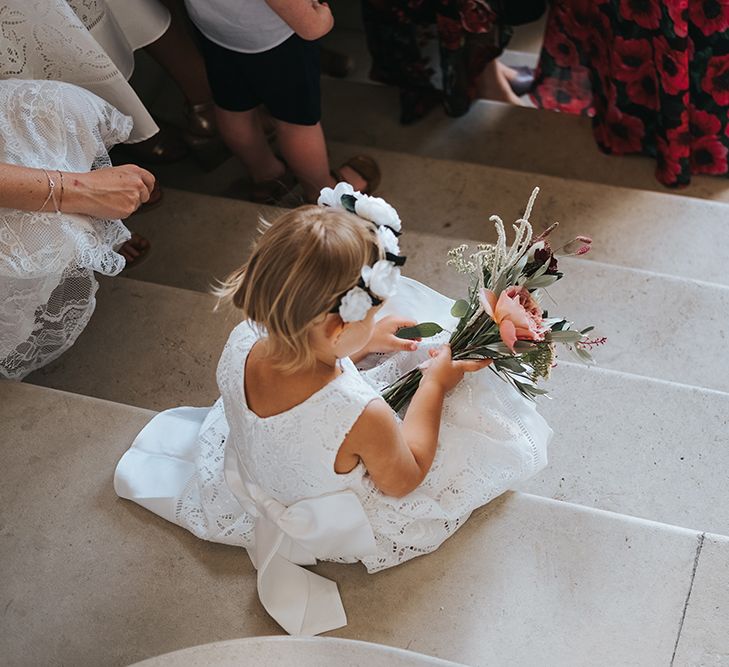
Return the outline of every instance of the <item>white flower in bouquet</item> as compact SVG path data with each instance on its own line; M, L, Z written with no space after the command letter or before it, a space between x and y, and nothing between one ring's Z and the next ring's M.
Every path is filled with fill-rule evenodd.
M382 248L387 252L393 255L400 255L399 241L397 237L388 226L381 226L377 228L377 234Z
M342 299L338 312L343 322L355 322L364 320L373 304L372 298L365 290L359 287L354 287L346 293Z
M527 253L528 262L532 262L535 261L535 254L539 251L544 250L546 245L544 240L532 244Z
M396 210L382 198L365 195L361 195L355 202L355 211L357 215L370 221L379 226L386 226L399 233L401 229L401 220Z
M391 262L386 260L379 260L372 267L368 266L363 267L361 273L362 278L369 289L380 298L385 299L394 295L397 290L397 285L400 275L400 268L396 266Z
M320 191L320 195L317 201L317 205L335 208L344 209L341 199L344 195L354 196L356 198L365 196L354 190L352 186L346 182L340 182L333 188L324 188Z

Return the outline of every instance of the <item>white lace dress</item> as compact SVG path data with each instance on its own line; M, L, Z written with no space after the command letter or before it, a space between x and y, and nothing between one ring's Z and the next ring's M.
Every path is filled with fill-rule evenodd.
M116 275L124 268L125 259L115 251L131 234L119 220L101 220L78 215L28 212L0 208L0 377L19 379L55 358L71 346L87 323L94 309L97 284L94 274ZM92 93L73 85L51 81L6 80L0 83L0 162L29 167L81 172L110 165L107 150L127 137L131 129L131 120Z
M62 81L83 87L104 99L134 120L134 126L128 138L128 142L139 142L157 133L159 128L127 81L134 68L133 51L155 41L167 30L170 20L169 12L156 0L78 0L3 0L0 7L0 79L37 79Z
M284 508L303 500L349 490L358 497L376 540L372 553L343 557L329 553L326 560L361 560L372 573L433 551L461 526L472 511L539 471L546 463L546 450L552 431L533 406L488 369L470 375L446 397L437 453L432 467L422 485L400 500L383 494L374 485L361 464L348 474L335 474L333 465L339 446L368 403L379 396L379 389L425 359L429 347L443 343L441 339L424 343L417 354L404 353L377 360L372 369L360 372L348 359L342 360L342 374L314 395L288 412L262 419L247 408L244 395L244 371L247 355L259 335L247 321L233 329L217 369L221 397L212 409L182 408L161 413L150 422L118 464L115 477L116 493L137 502L189 530L201 538L250 548L254 539L254 518L243 509L248 506L236 477L240 471ZM450 300L416 282L403 279L398 295L390 299L379 316L395 311L451 325Z

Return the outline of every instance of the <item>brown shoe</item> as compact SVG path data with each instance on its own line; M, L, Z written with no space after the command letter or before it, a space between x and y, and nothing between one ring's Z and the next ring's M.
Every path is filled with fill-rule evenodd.
M186 132L196 137L209 138L217 136L217 126L215 116L214 103L212 101L193 105L185 104Z
M261 204L275 204L295 187L297 181L293 173L287 168L281 177L253 184L248 197L250 201Z
M184 159L188 153L188 149L176 130L166 125L162 125L158 122L161 127L160 131L148 139L134 144L122 144L117 147L126 156L132 158L134 162L141 162L147 164L163 164L175 162Z
M365 181L367 185L362 191L363 194L371 194L376 190L380 183L381 179L381 171L378 164L372 157L365 155L357 155L350 158L340 166L339 170L333 170L332 174L337 181L345 181L340 172L342 167L348 167L360 175Z

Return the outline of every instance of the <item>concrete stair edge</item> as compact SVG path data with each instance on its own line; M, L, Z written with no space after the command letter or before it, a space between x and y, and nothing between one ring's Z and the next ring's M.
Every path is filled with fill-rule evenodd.
M633 272L639 275L657 277L665 280L676 281L725 290L729 288L729 284L721 283L690 276L673 274L662 271L617 263L589 257L576 257L568 256L560 259L576 265L594 265L611 270ZM212 203L222 201L232 206L240 207L245 216L256 218L263 212L268 212L273 216L288 209L275 206L257 204L243 199L234 199L213 194L199 193L177 188L166 187L164 191L174 197L192 197L206 199ZM473 246L484 241L468 236L448 236L411 227L404 227L405 243L409 239L433 239L439 242L447 242L454 247L463 243ZM686 197L693 205L715 207L729 218L729 204L724 202L704 201L697 203L697 199ZM162 207L142 215L139 222L143 222L147 215L150 218L164 216L165 211ZM616 186L589 183L596 186L625 190ZM378 152L406 155L397 151L378 150ZM485 166L485 169L503 172L508 171ZM340 142L331 142L337 146L345 146ZM130 278L135 276L133 266ZM566 183L571 180L558 178ZM523 174L512 172L521 178ZM508 226L509 222L507 218L504 222ZM440 158L427 158L440 161Z
M458 161L520 171L534 162L542 165L537 172L578 182L585 182L701 199L729 201L729 191L725 179L703 175L693 175L691 184L678 192L662 185L655 179L653 158L637 154L610 156L601 152L595 143L589 119L582 116L524 106L518 107L493 100L480 99L475 101L467 115L452 120L437 109L417 123L406 127L397 125L397 93L387 86L376 86L370 83L327 78L323 86L323 97L325 104L324 127L329 139L385 148L390 145L398 150L434 158L443 157ZM364 121L364 127L352 129L350 124L336 117L337 113L350 113L345 104L351 96L355 98L351 108L362 108L364 97L370 107L387 106L387 116L375 132L373 111ZM534 144L543 139L551 140L552 134L561 137L555 151L548 151L549 158L534 160ZM576 161L583 168L574 168L567 163L579 150L586 154ZM524 135L508 142L511 155L506 155L505 138L516 133ZM490 136L491 150L479 150L483 145L477 140ZM463 149L462 143L464 132L473 138L470 145ZM333 97L339 101L339 108L334 110Z
M555 429L553 464L529 482L523 490L545 496L662 521L675 525L693 526L729 534L729 518L721 505L722 488L710 473L725 460L724 449L716 434L722 429L729 406L729 394L673 382L658 382L644 375L568 363L545 388L558 400L541 402L543 413ZM229 330L241 319L226 312L212 313L213 296L130 279L106 280L99 302L100 311L74 347L61 360L30 376L27 381L157 410L186 405L212 405L218 396L214 370ZM639 489L619 481L616 474L630 466L633 481L640 480ZM618 407L614 418L606 417L601 404L603 394ZM702 510L702 498L712 498L712 513ZM697 480L710 476L701 493L694 488ZM661 492L669 479L678 496ZM696 438L703 443L697 455L690 443ZM661 407L652 408L642 400L649 396ZM104 371L99 373L97 359L106 358ZM123 342L132 336L138 342L132 347ZM113 356L109 349L126 350ZM611 444L616 433L621 443ZM604 424L593 432L592 424Z
M592 516L613 521L623 521L632 525L661 530L672 531L683 536L694 537L709 535L716 540L729 542L729 536L676 525L603 509L563 500L558 500L522 491L510 491L506 493L521 497L525 503L542 505L564 511L582 513ZM145 415L152 419L159 412L137 406L54 388L0 379L0 394L13 392L24 393L30 398L41 397L57 397L80 403L95 404L101 409L105 407L128 412L137 415ZM0 403L0 413L2 408Z
M729 289L729 285L722 284L691 277L672 274L638 267L622 265L595 259L588 259L584 257L568 256L558 258L563 262L577 266L589 266L600 267L607 270L653 277L668 281L694 284L698 286L719 290L725 292ZM408 230L408 236L419 240L424 239L432 239L440 241L447 240L453 243L454 247L464 243L474 247L482 241L466 238L456 238L444 237L431 232Z

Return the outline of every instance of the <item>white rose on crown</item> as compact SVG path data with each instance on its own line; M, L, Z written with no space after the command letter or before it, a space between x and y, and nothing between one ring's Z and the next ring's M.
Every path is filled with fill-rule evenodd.
M359 195L355 203L355 211L357 215L370 221L379 226L386 226L396 232L401 231L401 220L396 210L382 198L365 195Z
M340 182L333 188L326 187L320 191L320 195L317 201L317 205L343 209L341 201L342 195L350 195L356 197L362 197L361 193L355 191L349 183L345 182Z
M393 296L397 290L397 285L400 275L400 268L396 266L391 262L386 260L380 260L372 266L364 266L361 271L362 278L369 289L377 296L383 299Z
M388 226L381 226L377 228L378 238L381 246L385 251L394 255L400 255L399 240Z
M349 290L342 298L338 311L343 323L355 322L364 320L373 304L372 297L363 289L357 286Z

